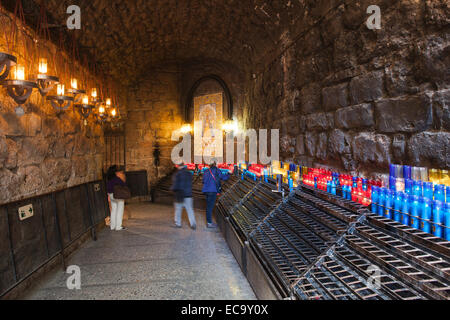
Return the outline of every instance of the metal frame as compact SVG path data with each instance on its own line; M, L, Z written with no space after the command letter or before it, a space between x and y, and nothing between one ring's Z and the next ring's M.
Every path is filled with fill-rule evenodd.
M97 240L96 227L102 223L102 219L107 217L109 213L105 186L104 181L100 180L79 185L27 199L21 200L6 204L1 205L4 209L6 216L6 233L9 240L9 250L11 262L11 270L14 276L14 284L2 292L0 292L0 298L6 295L30 277L36 272L52 261L55 257L60 256L62 261L62 267L66 270L66 249L72 246L90 231L93 241ZM27 270L27 274L19 277L17 273L17 267L14 250L14 245L11 233L11 222L9 218L10 208L24 202L29 202L35 204L39 207L41 212L40 223L44 229L46 254L47 258L31 270ZM83 193L87 198L88 203L87 205L88 213L87 211L89 221L85 221L83 229L80 235L73 239L70 233L70 224L69 217L67 213L66 195L66 191L78 188L80 192L80 203L83 209L82 201L85 199ZM56 226L58 249L56 253L50 256L49 243L45 221L43 203L42 199L46 197L50 197L51 209L54 219ZM63 213L66 217L69 236L69 242L64 244L63 234L61 230L60 218ZM103 199L103 206L98 205L95 192L90 193L89 190L96 184L101 185L100 191ZM62 194L64 202L62 210L58 210L56 194ZM95 210L98 212L103 207L101 219L97 222L94 215ZM86 213L84 209L77 214L83 214L83 219L86 219Z

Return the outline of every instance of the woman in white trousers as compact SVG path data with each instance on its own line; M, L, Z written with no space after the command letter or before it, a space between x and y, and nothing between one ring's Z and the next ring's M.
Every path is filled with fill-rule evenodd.
M124 208L125 200L115 199L114 200L113 193L111 193L107 195L109 195L111 206L111 213L110 226L111 230L116 230L118 231L124 229L122 225L124 210Z
M124 210L125 201L121 199L114 199L114 187L117 185L126 186L126 179L125 172L124 168L116 166L109 167L108 174L107 191L110 202L111 211L110 226L111 230L115 230L117 231L126 229L122 225Z

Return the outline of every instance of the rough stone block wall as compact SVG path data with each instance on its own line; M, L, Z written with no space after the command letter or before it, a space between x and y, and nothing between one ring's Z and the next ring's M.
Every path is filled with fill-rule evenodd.
M169 173L173 168L173 164L171 160L171 153L172 149L178 142L171 142L172 132L180 128L183 123L183 118L179 104L178 73L176 67L169 67L165 72L148 72L148 78L141 81L134 87L129 92L127 109L128 113L128 118L125 125L127 171L142 170L147 170L148 181L150 187L157 183L160 179ZM154 150L159 144L160 154L160 161L159 166L155 166Z
M78 113L71 109L62 114L58 115L47 101L41 97L36 89L24 107L26 114L20 117L14 111L16 104L7 94L5 88L0 87L0 204L50 192L101 178L104 147L103 131L99 125L94 125L91 117L88 125L84 126ZM23 46L24 41L19 41L13 53L29 72L33 68L28 50ZM8 31L12 20L12 16L0 7L0 26ZM70 75L63 71L65 67L59 66L59 77L65 80L66 88L69 84ZM43 50L47 50L47 56L55 55L58 48L49 42ZM0 51L7 52L3 29L0 36ZM30 29L24 28L25 43L31 43L32 38ZM65 63L73 62L65 57ZM52 69L51 60L48 67Z
M302 165L325 165L346 172L375 173L386 172L390 162L441 168L450 168L450 119L449 115L450 93L450 6L447 0L428 0L422 1L402 0L398 1L338 1L316 1L316 12L322 12L319 18L304 24L302 33L295 35L287 33L280 41L282 50L278 56L267 56L258 70L248 79L246 92L247 96L244 115L246 128L279 128L281 137L280 154L283 160L293 160ZM369 16L366 12L367 7L374 4L381 6L381 30L369 30L365 23Z

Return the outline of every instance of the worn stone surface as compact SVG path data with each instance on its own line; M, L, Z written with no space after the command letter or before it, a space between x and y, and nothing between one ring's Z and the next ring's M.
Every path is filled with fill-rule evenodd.
M342 107L345 107L349 105L348 96L348 86L347 82L342 84L331 87L323 88L322 91L323 106L327 111L331 111L336 110Z
M378 71L376 72L368 73L354 78L351 80L349 88L350 88L350 101L352 105L359 104L366 102L369 102L377 100L383 96L383 80L384 75L383 71Z
M373 172L386 172L388 162L393 161L400 163L442 167L447 166L448 154L443 153L445 140L441 137L449 132L449 57L450 39L448 35L448 1L426 1L422 3L407 0L395 1L378 1L383 13L382 30L370 30L365 26L367 2L356 2L330 8L326 15L319 16L327 11L318 10L317 25L311 27L304 25L304 33L286 33L279 42L293 44L279 49L279 56L268 54L261 64L251 69L256 76L246 83L245 93L248 97L245 101L244 122L249 127L269 127L276 119L284 101L294 99L295 92L299 91L299 108L282 116L286 117L295 116L298 120L301 135L291 134L298 142L304 140L304 154L301 143L297 144L296 157L301 164L318 165L328 165L342 171L350 171L369 175ZM428 140L435 137L435 142L431 144L440 151L431 156L429 148L421 145L413 147L412 142ZM274 99L276 83L291 87L294 76L294 88L283 92L283 99ZM322 132L328 134L327 153L321 152L321 143L319 136ZM252 115L261 113L272 115L265 121L253 121ZM329 124L324 114L332 114L335 120ZM321 33L320 41L315 35L317 26ZM264 90L260 90L260 78L264 78ZM287 54L292 59L281 58Z
M378 131L387 133L402 132L418 132L428 130L432 123L432 105L430 96L427 93L419 96L412 96L404 98L397 98L379 101L376 105L377 121L376 119Z
M372 127L374 124L374 117L373 106L370 104L363 104L355 106L339 109L335 114L335 123L336 127L345 129L358 128Z
M101 177L102 166L89 167L84 160L80 162L74 157L79 155L90 156L102 156L104 150L102 137L103 133L101 127L94 124L91 118L87 127L81 126L82 122L79 115L71 109L60 115L56 114L51 105L35 89L30 98L23 106L25 114L19 117L14 110L16 106L12 99L7 96L6 90L1 89L0 94L0 204L12 202L16 200L42 194L98 179ZM18 42L15 54L31 76L35 66L27 48L33 47L31 30L24 28L23 40ZM49 70L54 70L54 63L58 63L59 77L65 81L71 77L67 68L68 58L58 56L57 46L49 43L47 47L41 49L39 54L48 57L55 56L55 59L49 59ZM12 23L12 15L8 13L0 6L0 25L7 27ZM0 36L0 49L5 47L5 38ZM74 65L87 76L90 74L77 64ZM18 259L24 258L19 255Z
M376 134L363 132L359 134L355 137L352 145L353 153L353 157L360 167L375 165L381 168L389 164L391 159L390 152L390 144L391 142L389 137L385 135Z
M411 160L414 165L424 165L442 168L450 168L450 133L446 132L424 132L413 135L408 142L408 152Z
M339 155L343 154L347 154L351 153L351 143L350 136L341 130L337 129L335 129L331 132L328 143L328 148L330 156L335 157L339 157Z

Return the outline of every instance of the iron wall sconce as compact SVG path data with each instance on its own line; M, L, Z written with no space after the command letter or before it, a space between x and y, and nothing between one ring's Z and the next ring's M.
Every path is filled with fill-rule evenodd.
M0 81L4 80L8 77L10 70L12 66L16 65L18 59L14 56L6 53L0 52Z
M4 80L2 83L3 86L7 88L8 95L19 105L21 105L25 103L31 95L34 88L38 89L38 85L35 82L23 80Z
M70 107L74 100L74 98L69 96L48 96L47 99L48 100L50 101L52 106L57 112L61 112L66 110Z
M86 91L81 89L77 89L71 88L72 89L68 89L68 93L73 95L74 98L74 102L78 104L80 101L81 103L81 96L87 93L86 92Z
M55 84L59 83L59 78L55 76L51 76L44 74L39 74L38 73L36 82L40 93L42 96L46 96L53 88Z
M81 116L84 120L84 125L87 125L87 120L95 106L88 104L77 104L74 106L78 109L77 110Z

